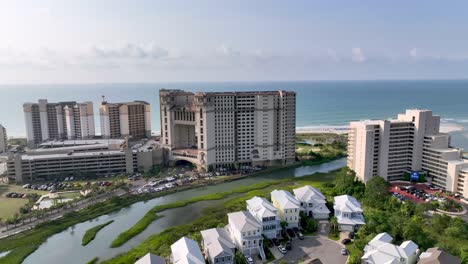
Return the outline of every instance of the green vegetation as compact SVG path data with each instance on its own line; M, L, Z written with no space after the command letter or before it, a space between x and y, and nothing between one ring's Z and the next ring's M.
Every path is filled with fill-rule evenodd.
M96 226L87 230L84 235L82 239L82 245L84 246L86 245L94 239L98 232L106 226L115 221L111 220L107 222L106 223L99 225Z
M355 181L355 176L354 172L344 169L338 175L332 186L326 185L333 188L331 193L347 193L354 196L360 200L363 206L366 224L360 228L356 235L355 242L347 246L350 253L350 258L349 263L360 263L360 258L362 255L362 251L366 244L379 233L386 232L390 234L394 239L393 243L399 244L406 240L411 240L419 245L420 249L425 250L430 247L437 246L451 254L461 257L468 257L468 224L459 218L453 218L446 216L437 214L431 217L424 215L425 211L434 207L432 204L414 204L410 202L401 203L396 199L388 194L388 184L380 177L374 177L368 181L364 189L362 183ZM349 177L342 177L345 175Z
M94 264L98 263L99 258L97 257L96 257L92 259L85 264Z
M234 194L244 193L250 191L254 190L263 189L271 185L279 184L281 180L277 181L273 181L256 184L251 186L241 187L226 192L220 193L216 193L204 196L198 197L193 198L185 201L181 201L169 204L163 205L159 205L154 207L150 210L134 225L132 227L121 233L119 235L116 239L112 241L111 246L113 248L118 247L124 244L129 240L143 231L154 221L160 218L156 213L160 212L164 210L187 206L189 204L202 201L215 200L219 200L227 197Z
M300 214L300 225L304 231L306 235L310 235L314 234L317 230L318 226L318 221L314 219L309 218L305 213L301 211Z
M330 192L331 188L325 187L326 183L332 181L339 172L334 172L330 173L318 173L308 176L300 178L292 178L264 183L253 186L238 188L232 191L232 194L239 194L234 198L230 199L220 204L206 208L200 217L191 222L184 225L172 227L165 230L158 234L152 235L140 244L128 252L117 256L109 260L104 261L103 263L114 263L118 264L133 263L140 258L149 252L157 255L166 256L170 255L170 245L182 237L186 236L200 242L201 238L200 231L206 229L225 226L227 223L227 213L243 210L245 210L245 200L252 198L254 196L269 198L270 192L274 189L278 189L291 190L303 185L309 185L321 188L324 193ZM236 259L243 263L243 257L236 255ZM201 196L193 199L198 200L203 199ZM174 205L167 205L169 209Z
M163 216L157 215L152 211L154 210L150 210L149 212L134 225L130 228L123 232L119 234L117 238L112 241L111 246L112 248L119 247L125 243L129 240L143 231L154 221L162 217Z
M328 133L324 133L320 134L298 134L296 137L296 143L295 148L297 157L304 163L302 164L307 166L320 164L340 158L345 157L347 148L346 141L346 135L340 135ZM318 142L313 145L305 142Z

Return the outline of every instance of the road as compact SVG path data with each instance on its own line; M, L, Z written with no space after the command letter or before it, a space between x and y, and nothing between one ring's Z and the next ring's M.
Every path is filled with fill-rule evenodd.
M6 227L2 227L0 230L0 239L13 235L17 234L22 232L34 228L38 224L48 221L60 218L66 213L72 211L77 211L96 203L101 202L110 198L114 196L119 196L124 194L126 192L123 190L117 190L116 192L108 193L109 194L96 199L90 200L79 205L75 207L61 210L55 213L53 213L43 218L34 220L28 223L14 228L6 229Z

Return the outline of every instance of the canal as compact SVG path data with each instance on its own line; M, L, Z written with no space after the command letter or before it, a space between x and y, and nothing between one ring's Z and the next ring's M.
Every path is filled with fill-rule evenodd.
M96 218L73 226L60 233L53 235L33 253L27 257L23 263L29 264L42 263L56 263L81 264L85 263L96 256L103 260L125 252L136 246L148 237L170 227L179 225L189 222L198 217L205 208L225 200L196 202L183 207L166 210L159 213L164 216L151 224L147 229L118 248L110 248L111 241L116 238L118 234L134 225L147 211L157 205L167 204L209 194L227 191L240 186L249 186L257 183L285 178L306 176L318 172L327 172L341 168L346 165L346 159L340 159L319 165L285 169L229 182L182 191L143 202L139 202L113 213ZM85 246L81 245L83 234L90 228L103 223L113 219L114 222L100 231L94 240Z

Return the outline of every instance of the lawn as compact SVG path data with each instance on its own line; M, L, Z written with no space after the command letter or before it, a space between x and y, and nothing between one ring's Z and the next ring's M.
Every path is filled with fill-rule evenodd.
M10 192L25 193L36 193L40 195L47 193L47 192L37 190L23 189L20 185L6 184L2 184L0 187L0 219L7 219L13 217L15 213L19 213L19 209L23 206L28 203L28 199L18 198L7 198L5 195Z

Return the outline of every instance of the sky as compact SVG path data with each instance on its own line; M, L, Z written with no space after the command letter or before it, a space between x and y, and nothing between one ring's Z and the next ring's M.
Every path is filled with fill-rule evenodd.
M199 0L193 1L169 0L165 1L153 0L0 0L0 84L53 83L83 83L225 81L356 80L395 79L468 79L468 1L396 0L392 1L340 0L315 1L311 0Z

